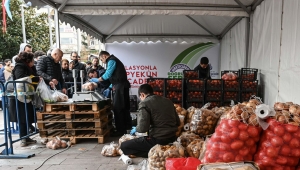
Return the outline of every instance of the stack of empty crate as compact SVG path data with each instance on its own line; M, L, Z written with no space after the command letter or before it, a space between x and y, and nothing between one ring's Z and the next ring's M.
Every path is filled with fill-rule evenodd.
M44 110L41 112L37 112L37 122L41 137L51 138L57 136L61 138L66 138L70 139L71 143L77 143L78 139L94 138L98 139L98 143L104 143L105 137L106 139L109 134L112 127L112 123L111 100L104 100L103 101L93 102L83 102L77 103L69 102L47 103L44 106Z

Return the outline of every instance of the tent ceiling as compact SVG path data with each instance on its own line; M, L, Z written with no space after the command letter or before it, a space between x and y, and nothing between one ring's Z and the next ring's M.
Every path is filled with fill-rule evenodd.
M251 10L252 5L261 0L172 0L82 0L29 0L35 6L49 5L59 10L60 14L60 20L81 29L91 35L107 42L112 42L116 41L120 42L124 41L128 42L133 41L137 42L142 41L173 41L201 42L204 41L218 41L219 37L238 19L249 16L248 12Z

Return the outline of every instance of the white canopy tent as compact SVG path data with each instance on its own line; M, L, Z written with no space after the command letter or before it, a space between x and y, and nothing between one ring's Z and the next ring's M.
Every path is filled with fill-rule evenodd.
M172 0L82 0L30 0L34 6L49 5L56 9L60 20L78 28L99 39L104 43L119 42L142 42L155 41L185 42L189 43L198 42L217 42L237 23L244 17L249 17L251 9L256 7L262 0Z
M35 5L49 5L57 9L58 16L61 20L81 29L89 34L98 38L104 43L119 42L146 42L150 41L199 43L202 42L220 42L221 46L220 70L230 69L235 70L242 67L258 68L260 70L259 79L261 86L263 100L268 104L274 104L275 101L292 101L300 104L300 90L296 87L300 82L299 74L300 56L300 48L297 48L298 37L297 30L299 30L300 6L299 0L187 0L185 1L177 0L85 0L29 0Z

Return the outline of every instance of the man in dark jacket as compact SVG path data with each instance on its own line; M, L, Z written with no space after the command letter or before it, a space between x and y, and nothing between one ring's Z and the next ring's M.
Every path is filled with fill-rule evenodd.
M209 60L207 57L202 57L200 61L200 64L196 67L194 69L195 71L199 71L199 78L207 79L211 79L210 73L210 69Z
M87 71L87 73L90 69L94 69L98 71L103 70L105 69L100 65L99 64L99 59L97 58L93 58L92 61L92 65L86 69Z
M115 122L117 130L117 133L111 135L114 136L120 136L128 132L125 130L129 130L131 129L131 125L130 106L130 99L129 92L130 84L127 78L127 74L125 68L123 64L118 58L113 55L111 55L106 51L101 51L99 55L100 59L102 62L107 64L107 69L105 73L99 78L93 78L89 80L96 83L100 81L108 80L112 83L113 93L113 107Z
M45 81L46 84L51 86L52 88L56 88L57 90L61 90L65 95L66 93L66 86L64 80L62 76L61 66L59 63L62 59L63 53L60 49L56 48L57 49L53 49L51 53L51 56L44 56L40 57L37 63L37 74L42 77Z
M71 59L74 63L74 68L72 69L76 69L80 71L81 70L83 70L84 77L85 77L84 81L86 80L86 76L87 74L86 70L85 65L79 62L79 58L78 53L74 51L75 52L71 52Z
M148 153L151 148L157 144L166 145L176 140L176 133L177 129L180 124L180 121L175 109L174 105L171 100L164 97L158 96L153 94L153 88L148 84L144 84L139 87L138 91L141 101L139 104L139 110L137 118L137 126L132 129L131 134L133 134L136 132L142 133L149 132L148 137L142 137L135 139L123 142L120 147L125 155L134 155L140 157L148 158Z

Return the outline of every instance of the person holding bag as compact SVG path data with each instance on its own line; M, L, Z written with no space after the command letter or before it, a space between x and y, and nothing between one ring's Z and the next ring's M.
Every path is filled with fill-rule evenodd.
M24 103L19 101L14 98L10 98L9 103L9 111L10 121L13 122L17 122L19 119L19 134L20 138L25 137L23 136L29 135L29 129L34 130L34 128L32 125L35 121L34 107L31 101L29 102ZM34 55L33 53L21 52L15 59L16 64L12 72L13 78L13 80L15 80L26 77L30 76L34 78L32 78L32 83L35 84L39 83L39 78L36 72L36 70L34 64ZM36 143L36 140L33 140L28 137L29 138L22 139L21 142L21 147L25 147L29 144ZM26 122L26 115L27 113L28 122ZM18 114L17 116L16 107L18 110ZM18 106L17 108L16 103L17 101ZM34 85L35 89L37 85ZM26 104L26 109L25 107Z

